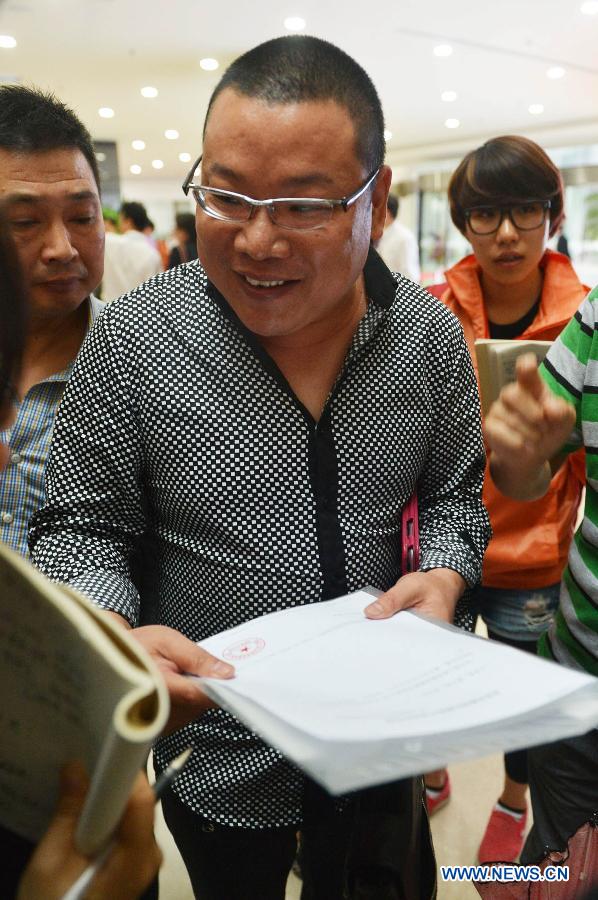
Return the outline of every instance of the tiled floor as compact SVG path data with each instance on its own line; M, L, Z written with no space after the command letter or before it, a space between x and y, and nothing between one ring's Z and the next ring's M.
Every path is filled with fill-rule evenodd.
M500 792L502 783L502 762L499 756L451 766L452 796L450 803L436 814L432 821L432 828L438 864L471 864L477 862L477 849L485 828L489 813ZM160 815L158 827L158 839L165 855L160 881L160 900L194 900L184 867ZM478 896L474 888L463 883L447 884L440 883L438 900L472 900ZM300 893L300 883L291 875L287 890L287 900L298 900Z

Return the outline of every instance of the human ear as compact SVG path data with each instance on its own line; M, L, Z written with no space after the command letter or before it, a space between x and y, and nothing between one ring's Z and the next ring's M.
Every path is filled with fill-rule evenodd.
M372 209L371 240L376 241L381 237L384 230L384 225L386 217L386 205L391 183L392 175L392 171L389 166L383 165L378 173L372 193Z

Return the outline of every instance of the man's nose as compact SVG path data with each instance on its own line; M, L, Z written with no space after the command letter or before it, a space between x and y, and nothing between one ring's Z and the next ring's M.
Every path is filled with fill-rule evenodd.
M273 222L266 208L256 208L248 221L241 224L235 238L235 250L248 255L257 260L261 260L274 257L279 258L286 258L290 252L290 244L286 233Z
M510 214L504 214L497 233L497 240L508 241L516 240L520 237L517 229L513 223Z
M52 223L47 227L43 237L43 245L41 254L43 262L47 264L53 262L69 263L77 255L77 251L73 246L70 233L66 223L60 220Z

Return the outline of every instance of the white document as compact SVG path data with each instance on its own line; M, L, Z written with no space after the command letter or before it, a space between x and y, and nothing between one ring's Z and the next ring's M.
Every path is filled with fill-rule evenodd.
M407 612L379 621L365 619L363 610L375 598L366 590L330 601L292 608L261 617L201 642L200 646L237 667L233 680L200 679L203 688L215 700L332 793L340 793L433 770L450 762L529 746L588 731L598 724L598 679Z

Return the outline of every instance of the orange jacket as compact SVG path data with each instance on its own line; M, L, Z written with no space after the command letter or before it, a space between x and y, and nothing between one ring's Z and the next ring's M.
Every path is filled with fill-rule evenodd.
M585 482L585 462L582 450L567 459L552 480L548 493L541 499L530 502L520 502L508 499L498 492L486 470L483 498L489 513L493 534L484 559L483 584L491 587L532 589L546 586L560 580L574 528L582 487ZM519 339L551 340L556 338L578 308L589 289L580 282L568 258L552 251L546 251L540 265L545 270L540 306L536 317ZM432 291L453 311L460 321L475 365L474 340L490 337L479 275L480 267L473 255L469 255L446 272L447 284Z

